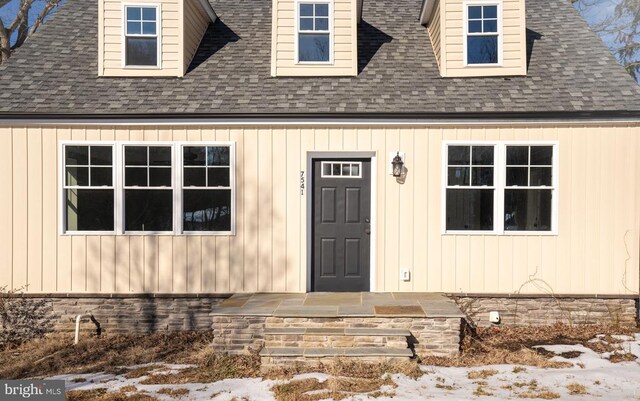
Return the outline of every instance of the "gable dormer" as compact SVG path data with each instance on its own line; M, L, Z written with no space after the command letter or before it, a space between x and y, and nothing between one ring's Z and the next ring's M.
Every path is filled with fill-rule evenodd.
M357 42L357 27L361 14L362 0L273 0L272 11L272 53L271 76L356 76L358 69Z
M425 0L420 15L420 20L427 28L442 77L516 76L527 73L525 0Z
M215 21L217 17L207 0L99 0L98 12L99 16L98 35L98 76L165 77L183 77L209 24Z

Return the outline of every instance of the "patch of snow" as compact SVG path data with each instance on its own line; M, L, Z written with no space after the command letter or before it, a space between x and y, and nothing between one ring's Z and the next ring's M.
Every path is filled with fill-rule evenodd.
M332 376L327 374L321 373L306 373L304 374L300 374L293 377L290 381L302 380L307 379L314 379L318 380L319 383L323 383L327 381L327 380Z

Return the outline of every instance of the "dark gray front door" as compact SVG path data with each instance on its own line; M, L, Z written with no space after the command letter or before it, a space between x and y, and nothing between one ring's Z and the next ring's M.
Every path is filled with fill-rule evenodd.
M313 211L312 290L320 292L346 292L369 291L370 287L371 183L371 159L313 159Z

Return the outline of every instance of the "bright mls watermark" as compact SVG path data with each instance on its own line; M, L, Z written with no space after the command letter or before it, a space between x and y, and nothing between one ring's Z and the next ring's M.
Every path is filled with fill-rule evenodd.
M5 401L23 400L27 399L31 400L52 401L65 401L65 382L62 380L0 380L0 400Z

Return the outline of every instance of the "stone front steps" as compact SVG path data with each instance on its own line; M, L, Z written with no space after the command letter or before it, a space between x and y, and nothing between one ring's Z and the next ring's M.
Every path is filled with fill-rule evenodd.
M364 347L354 347L350 348L346 347L332 348L325 347L315 348L305 348L291 347L289 348L265 348L260 352L261 360L261 367L264 371L274 367L296 363L315 364L332 362L339 359L363 362L395 362L408 360L414 356L413 351L408 348Z
M412 336L411 331L404 329L396 329L356 327L272 327L266 326L264 333L264 347L260 353L263 369L294 362L313 363L326 362L342 358L353 360L371 362L407 360L415 355L409 347L408 339Z
M411 337L411 331L400 329L343 328L304 328L278 327L276 328L266 328L264 333L265 347L270 348L296 347L303 348L331 348L354 347L377 347L400 348L408 348L407 337Z
M423 293L311 293L307 294L235 294L212 311L214 337L212 345L217 352L235 355L259 352L264 367L298 362L315 364L329 362L333 360L350 360L372 362L405 360L426 355L450 356L458 354L463 331L465 316L451 299L441 294Z

